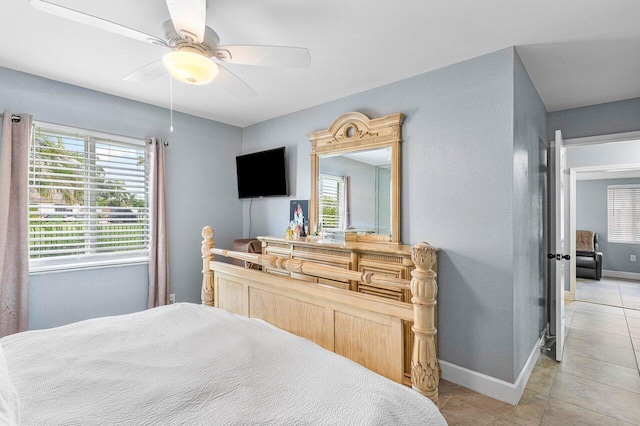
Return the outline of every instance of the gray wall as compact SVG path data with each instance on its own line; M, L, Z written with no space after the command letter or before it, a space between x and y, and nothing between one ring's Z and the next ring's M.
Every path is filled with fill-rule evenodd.
M640 179L608 179L606 180L584 180L576 182L576 230L590 230L598 233L599 241L599 250L603 255L603 270L640 273L640 244L612 243L607 242L608 231L607 208L607 185L640 184ZM634 262L630 261L630 255L638 255L638 261Z
M540 140L546 142L547 120L547 112L519 57L516 52L514 64L514 138L513 171L514 218L513 229L513 275L514 351L514 375L517 376L527 360L535 343L546 325L545 306L545 283L542 269L546 267L546 259L541 250L543 246L543 194L540 182L540 173L544 173L544 160L540 158Z
M292 198L310 198L310 145L305 134L326 128L341 114L356 110L374 118L397 112L404 113L402 152L401 239L406 245L426 241L439 249L439 357L445 361L513 383L522 363L522 354L532 351L539 329L539 283L534 271L537 266L537 256L529 253L540 239L516 247L524 252L514 254L514 217L528 210L536 191L528 158L523 164L524 170L514 171L514 154L523 155L531 148L535 136L536 156L538 136L546 131L544 110L540 110L539 99L522 75L523 68L519 68L514 82L514 50L510 48L245 128L243 134L243 151L250 152L286 144L291 168ZM249 225L249 206L262 214L251 214L251 235L283 235L288 216L287 200L262 199L245 202L245 235ZM522 198L514 196L516 176L527 193ZM518 113L514 113L514 84L518 92ZM525 272L519 273L515 284L514 267L525 265ZM516 322L513 315L516 308L524 311ZM535 226L526 232L527 238L536 232ZM516 124L518 128L517 149L514 144ZM523 300L513 301L516 293ZM514 125L514 114L519 116Z
M63 271L31 274L30 282L29 329L41 329L59 326L86 319L134 312L146 309L148 290L146 285L148 278L147 264L100 268L94 268L70 272Z
M144 139L153 136L165 137L170 143L166 161L171 291L175 293L177 301L200 302L201 268L200 254L201 228L210 224L217 229L216 240L220 245L230 247L233 239L242 236L242 218L234 213L242 208L236 189L235 158L241 151L242 129L233 126L174 112L174 133L169 133L169 110L6 69L0 67L0 109L7 109L15 113L31 113L35 120ZM30 328L45 328L96 316L117 314L146 309L148 279L145 265L92 269L85 271L35 274L31 276L30 309Z
M640 97L627 100L559 111L550 113L548 120L548 130L549 140L553 140L555 130L562 130L563 139L611 134L628 132L640 130Z

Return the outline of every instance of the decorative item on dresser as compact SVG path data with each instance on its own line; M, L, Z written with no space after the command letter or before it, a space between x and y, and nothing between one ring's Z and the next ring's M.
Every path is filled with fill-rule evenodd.
M202 300L204 304L219 307L244 316L261 318L280 328L313 341L327 349L347 357L396 382L406 384L404 371L410 371L410 386L437 403L440 371L437 356L437 335L435 311L437 295L436 273L433 269L438 251L424 242L411 247L410 257L413 266L404 264L402 271L411 271L411 281L400 277L368 270L335 266L322 262L275 255L273 251L260 254L237 252L214 248L212 228L206 227L203 231L202 255L203 259ZM390 298L353 291L347 286L343 288L324 284L326 280L349 283L396 291L400 296L410 292L411 298ZM214 261L215 254L234 258L261 265L265 273ZM413 322L410 358L406 359L404 323ZM400 250L400 258L407 253ZM380 248L378 255L385 251Z

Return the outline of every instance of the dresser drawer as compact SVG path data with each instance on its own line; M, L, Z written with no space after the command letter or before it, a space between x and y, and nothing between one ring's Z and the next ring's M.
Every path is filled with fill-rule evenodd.
M295 273L291 272L291 277L294 278L309 282L312 282L327 285L338 288L348 290L351 288L349 281L340 281L318 277L315 277L302 274Z
M264 247L263 250L263 254L268 254L277 256L282 257L290 258L292 250L288 247L282 247L267 245L269 246Z
M400 290L394 290L386 289L378 287L368 284L359 282L358 285L358 292L362 293L376 296L399 301L404 301L404 293Z
M358 266L359 272L367 273L371 273L378 276L387 276L401 279L405 279L406 272L406 268L401 264L394 263L384 264L362 261ZM363 293L400 301L409 301L408 290L404 290L393 288L389 288L382 285L371 284L360 281L357 288L359 292Z
M291 276L289 272L275 269L264 268L263 266L263 272L267 272L266 273L279 276L287 277Z
M351 256L348 252L344 252L335 250L321 250L317 248L299 247L295 247L292 251L292 258L304 261L309 261L315 263L349 270L352 269L352 261Z
M329 285L334 287L346 290L350 290L351 286L349 282L338 281L329 279L322 278L318 278L318 283L321 284Z

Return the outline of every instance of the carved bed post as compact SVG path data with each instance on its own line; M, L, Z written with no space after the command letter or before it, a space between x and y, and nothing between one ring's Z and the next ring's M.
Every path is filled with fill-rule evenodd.
M420 393L431 399L434 403L438 403L438 390L440 371L436 351L437 331L435 325L435 313L437 290L436 274L432 268L436 260L436 250L427 243L419 243L412 248L412 259L416 267L412 272L411 288L414 311L414 323L412 327L415 337L411 366L411 373L412 387Z
M203 239L201 249L203 264L203 268L202 272L203 276L201 295L202 304L214 306L214 274L209 265L214 259L214 256L210 249L214 249L215 243L213 239L214 233L213 229L209 226L205 226L202 231L202 235Z

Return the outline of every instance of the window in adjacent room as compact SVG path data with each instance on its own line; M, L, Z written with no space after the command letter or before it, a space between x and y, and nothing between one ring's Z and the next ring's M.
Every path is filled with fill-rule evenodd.
M620 243L640 243L640 185L611 185L607 187L608 203L608 241Z
M345 210L345 181L344 177L325 174L319 174L319 201L320 213L319 222L323 228L333 228L344 229L346 208Z
M30 267L32 271L51 269L67 269L99 264L117 264L148 261L149 229L149 183L144 141L97 133L76 129L37 123L34 127L29 156L29 241Z

